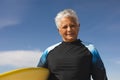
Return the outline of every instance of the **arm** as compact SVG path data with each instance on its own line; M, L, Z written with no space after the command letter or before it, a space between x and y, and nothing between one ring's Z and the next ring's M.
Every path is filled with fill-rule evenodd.
M46 49L42 54L42 55L38 64L37 67L45 67L47 55L48 55L48 51Z
M100 57L99 53L98 53L97 49L94 49L96 48L92 45L89 45L88 48L90 51L92 55L92 72L91 72L93 80L107 80L106 71L103 63L101 58Z

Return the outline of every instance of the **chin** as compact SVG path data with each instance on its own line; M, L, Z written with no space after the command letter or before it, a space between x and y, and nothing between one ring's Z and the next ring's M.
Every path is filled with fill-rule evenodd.
M66 41L68 42L72 42L76 40L77 39L68 39Z

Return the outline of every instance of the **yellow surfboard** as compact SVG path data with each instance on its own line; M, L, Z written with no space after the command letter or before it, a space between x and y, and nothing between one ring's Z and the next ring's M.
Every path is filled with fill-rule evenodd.
M0 74L0 80L47 80L49 73L48 69L44 68L36 67L31 67L27 68L22 68L14 70Z

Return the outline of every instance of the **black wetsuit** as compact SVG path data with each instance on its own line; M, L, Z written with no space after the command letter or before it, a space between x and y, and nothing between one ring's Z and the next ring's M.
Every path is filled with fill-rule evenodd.
M79 40L77 40L73 42L61 42L52 46L51 46L44 51L42 56L38 65L38 67L45 67L49 69L50 71L50 75L48 80L91 80L91 74L93 78L93 80L107 80L105 69L102 61L97 51L92 44L85 45L84 43Z

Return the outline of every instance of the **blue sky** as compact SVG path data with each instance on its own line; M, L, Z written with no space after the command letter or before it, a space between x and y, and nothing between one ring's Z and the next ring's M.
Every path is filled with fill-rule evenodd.
M106 68L109 80L119 80L120 78L119 76L120 72L120 46L119 48L120 42L120 36L119 38L120 32L120 1L118 0L63 0L65 1L57 0L0 0L0 73L1 73L18 68L34 66L38 65L37 64L42 51L44 51L47 47L60 41L61 41L61 38L58 33L57 30L56 26L54 22L54 19L57 13L62 10L70 8L75 10L79 16L81 25L79 34L79 38L84 41L93 43L95 45L99 52Z

